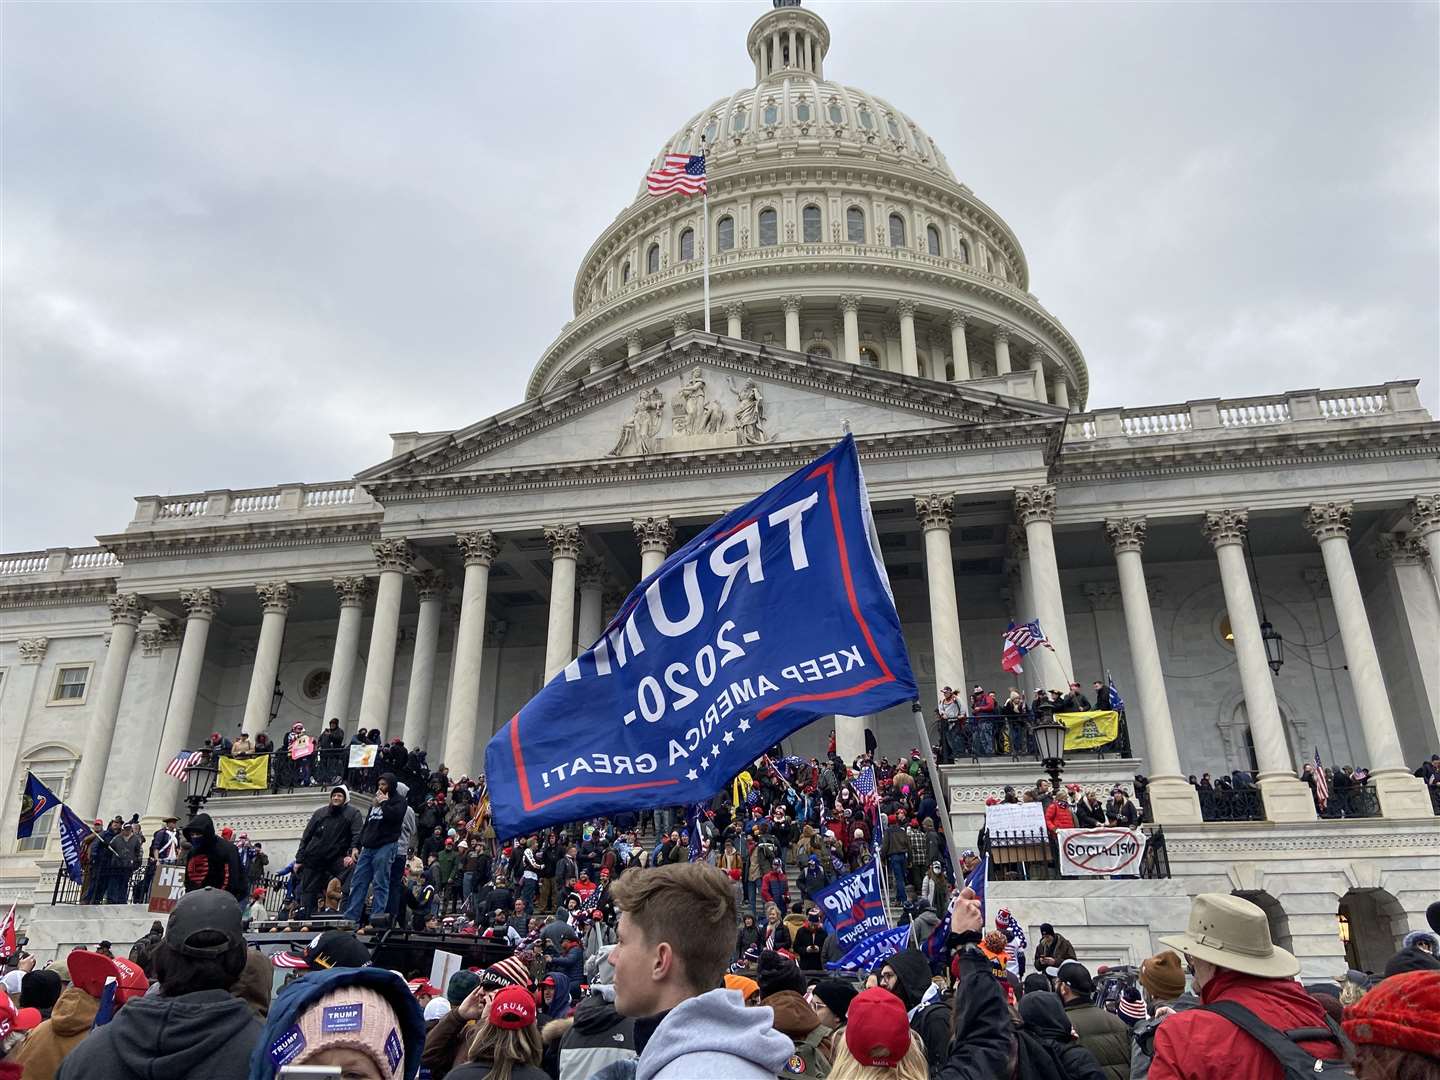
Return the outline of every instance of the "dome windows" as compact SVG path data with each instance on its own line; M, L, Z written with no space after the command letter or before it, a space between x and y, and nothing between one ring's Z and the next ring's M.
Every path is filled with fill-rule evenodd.
M712 117L708 124L704 130L704 141L707 146L713 146L717 138L719 127L718 119Z
M821 241L822 237L821 210L817 205L811 204L804 207L802 213L802 240L807 243L817 243Z
M660 252L659 245L652 243L648 249L646 255L646 274L652 274L657 273L660 268Z
M621 282L622 286L629 283L631 276L631 263L627 260L622 264L621 271Z
M892 115L886 115L886 122L887 128L893 140L900 144L904 141L900 129L894 116Z
M731 122L732 132L737 135L742 133L747 130L749 118L748 113L743 108L738 110L733 114Z
M795 105L795 114L797 122L801 124L808 124L812 122L813 115L811 106L807 100L802 99Z
M859 109L857 115L859 124L862 129L868 132L874 130L875 124L873 115L867 107L863 105Z
M772 208L768 208L761 211L758 217L758 229L759 245L763 247L774 246L778 243L778 219L777 212Z
M837 127L843 125L844 121L844 111L837 98L831 98L828 104L828 112L829 122Z
M906 229L903 217L898 213L891 213L888 219L889 243L892 248L903 248L906 244Z
M941 241L939 229L935 225L931 224L926 226L926 236L928 253L933 256L939 256L942 254L941 249Z
M962 238L957 240L955 254L955 258L962 263L970 263L970 257L968 243Z
M852 243L861 244L865 243L865 215L863 209L857 206L850 206L847 211L846 217L847 233L847 240Z
M735 246L735 225L734 218L728 214L718 220L716 226L716 248L720 251L726 251L733 250Z
M695 254L695 234L693 228L685 227L679 235L679 261L684 262L693 261Z
M773 127L779 122L779 108L775 99L769 98L765 104L762 113L762 122L767 127Z

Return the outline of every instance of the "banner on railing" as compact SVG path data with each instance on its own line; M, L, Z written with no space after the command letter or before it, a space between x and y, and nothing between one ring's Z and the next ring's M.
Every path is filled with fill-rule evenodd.
M1055 713L1055 720L1067 728L1064 744L1064 750L1079 750L1093 748L1111 743L1119 736L1119 712L1102 710L1076 713Z
M348 768L371 768L375 766L379 747L371 744L358 744L349 746Z
M1109 828L1061 830L1057 832L1060 866L1062 875L1079 877L1124 874L1138 875L1147 840L1146 833L1137 829Z
M1025 803L1001 803L985 808L986 826L993 844L1003 843L999 838L1002 834L1009 837L1035 836L1044 837L1046 830L1043 805L1038 802ZM1015 839L1014 843L1021 843L1021 839Z
M877 863L872 862L841 878L815 893L812 898L820 907L827 927L835 935L842 950L847 951L868 935L888 927L888 921L885 914Z
M153 870L148 908L149 912L166 913L171 912L179 900L186 892L185 867L183 863L158 862Z
M268 790L270 755L263 755L258 757L246 758L234 758L222 756L218 760L218 774L217 787L223 790Z

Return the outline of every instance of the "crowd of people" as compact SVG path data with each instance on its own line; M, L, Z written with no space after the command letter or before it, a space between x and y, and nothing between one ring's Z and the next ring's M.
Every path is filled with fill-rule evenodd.
M1090 695L1085 694L1079 682L1070 682L1067 691L1036 689L1029 698L1017 687L1011 687L1004 698L978 684L973 687L967 704L955 688L943 686L939 703L934 713L939 759L945 764L963 758L1006 756L1014 758L1034 757L1035 745L1031 729L1035 723L1050 719L1057 713L1078 713L1096 711L1123 711L1123 702L1118 699L1111 684L1094 679Z

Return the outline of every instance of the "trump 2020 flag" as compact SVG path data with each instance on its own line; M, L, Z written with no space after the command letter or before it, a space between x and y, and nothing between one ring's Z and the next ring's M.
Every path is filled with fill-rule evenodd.
M81 847L84 840L93 830L87 825L67 806L61 805L59 825L62 856L67 873L77 884L83 881L83 867L80 856Z
M497 835L508 838L553 824L653 806L688 804L710 799L767 749L814 719L832 714L865 715L916 697L916 688L880 554L853 437L847 436L831 450L744 506L730 512L678 551L632 592L596 643L561 671L490 740L485 761Z
M812 899L820 906L826 925L835 936L842 950L848 950L871 933L888 928L880 886L878 864L871 862L816 892Z
M826 968L830 970L855 969L869 970L876 962L905 949L911 933L910 925L904 925L896 928L883 930L869 935L838 960L827 962Z
M21 797L21 805L17 831L17 839L27 838L31 836L36 823L44 814L60 805L60 800L49 788L32 773L27 773L26 784Z

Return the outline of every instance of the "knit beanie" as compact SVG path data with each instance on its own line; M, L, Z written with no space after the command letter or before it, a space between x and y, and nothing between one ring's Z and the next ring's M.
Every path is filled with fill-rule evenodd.
M778 953L767 949L760 954L756 976L760 989L762 999L783 991L789 990L804 994L806 987L804 977L795 963Z
M47 1013L55 1004L63 989L61 977L56 971L39 969L23 974L18 1004L22 1007L34 1007Z
M523 959L516 953L486 968L481 974L481 981L493 986L502 987L508 985L528 986L530 982L529 969Z
M398 1080L404 1073L405 1052L399 1021L384 995L366 987L352 985L339 988L318 999L302 1012L295 1025L302 1040L303 1049L294 1059L294 1064L303 1065L327 1049L344 1048L356 1051L369 1057L384 1080Z
M1140 965L1139 982L1155 1001L1172 1001L1184 994L1186 981L1181 958L1175 951L1163 950L1143 960Z
M480 982L479 975L468 970L461 970L452 975L447 985L445 996L453 1007L459 1007Z
M838 979L828 978L817 982L813 989L814 995L844 1023L846 1019L849 1006L859 992L848 982Z
M1433 1056L1440 1041L1440 971L1415 971L1387 977L1355 1004L1346 1009L1343 1029L1354 1043L1383 1046Z

